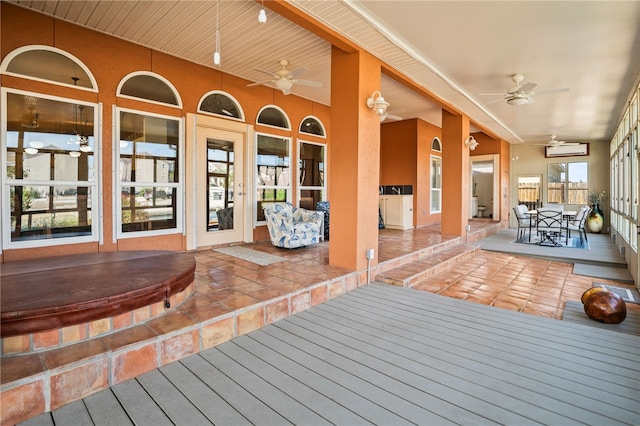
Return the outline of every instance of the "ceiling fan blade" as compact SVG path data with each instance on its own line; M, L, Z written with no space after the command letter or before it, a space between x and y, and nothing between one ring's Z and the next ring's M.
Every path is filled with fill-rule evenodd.
M504 100L503 98L494 100L491 101L483 104L484 106L489 105L495 103L500 102Z
M528 93L532 91L538 84L537 83L529 82L528 82L518 88L518 92L524 93Z
M271 77L275 76L274 75L274 73L269 71L261 70L262 69L253 68L254 72L255 71L261 72L270 76Z
M550 89L538 91L535 92L535 95L541 95L558 93L567 92L571 89L568 88L561 88L557 89Z
M314 87L322 87L323 85L322 83L308 80L296 79L294 82L297 84L305 86Z
M391 114L387 114L386 119L389 120L389 119L391 120L400 121L404 118L396 115Z
M308 69L305 67L300 67L290 71L289 75L293 78L295 78L305 73Z
M507 94L503 93L481 93L480 96L504 96Z
M251 83L247 85L247 87L251 87L266 84L273 83L276 81L274 80L267 80L269 81L264 81Z

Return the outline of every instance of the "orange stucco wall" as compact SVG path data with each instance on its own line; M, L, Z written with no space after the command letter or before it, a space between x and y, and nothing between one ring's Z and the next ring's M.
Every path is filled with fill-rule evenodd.
M379 117L365 105L367 97L380 86L380 62L370 54L362 52L348 53L333 46L332 51L332 75L340 75L339 79L333 80L331 89L332 101L331 119L332 123L331 140L334 140L329 150L329 182L331 194L331 231L329 258L330 264L356 270L362 270L367 266L366 249L374 249L376 256L372 263L377 265L378 239L378 199L380 144L380 130ZM333 235L340 235L339 240Z
M103 205L105 217L110 218L114 207L112 203L112 125L112 106L116 106L179 117L184 117L188 113L195 113L201 97L210 90L222 90L232 95L244 109L246 123L254 125L259 109L268 104L274 104L283 109L290 119L293 128L291 132L256 126L256 131L291 137L293 141L292 159L297 156L298 127L302 119L311 114L324 123L328 136L331 131L330 107L291 95L285 96L281 92L264 86L246 87L250 82L208 67L188 62L175 57L17 7L3 2L1 6L1 59L17 48L29 45L41 45L52 46L72 54L85 64L96 78L99 94L4 75L0 76L2 87L11 88L99 103L103 104L102 125ZM185 239L180 232L173 235L126 239L113 243L114 230L110 219L103 222L104 244L93 243L58 246L52 248L18 249L4 250L1 261L8 261L67 253L145 249L149 248L162 249L185 250ZM156 73L165 78L176 88L183 104L181 109L116 97L117 86L126 75L137 71L144 71ZM267 239L266 227L258 227L254 232L254 240ZM328 144L328 139L320 138L304 134L303 140ZM190 147L186 146L185 152L189 152ZM297 192L294 186L292 194Z
M441 156L442 152L431 151L431 143L434 137L441 138L441 129L429 123L419 119L412 119L395 122L384 123L381 128L380 185L413 185L413 223L416 227L440 222L441 213L430 214L430 184L431 154Z

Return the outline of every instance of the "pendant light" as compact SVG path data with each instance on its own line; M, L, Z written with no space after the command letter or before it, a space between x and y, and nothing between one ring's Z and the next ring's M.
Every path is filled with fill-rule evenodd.
M266 10L265 12L264 5L264 0L262 2L262 7L259 13L258 18L258 22L261 23L266 23L267 21Z
M215 51L213 57L213 61L215 66L220 66L221 63L220 46L219 23L218 20L219 9L218 7L219 3L219 0L216 0L216 20L215 43Z

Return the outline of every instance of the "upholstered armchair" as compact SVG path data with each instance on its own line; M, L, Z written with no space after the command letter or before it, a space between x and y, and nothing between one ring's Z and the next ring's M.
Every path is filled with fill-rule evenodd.
M323 227L324 217L322 212L309 210L302 208L296 208L291 203L285 202L263 203L263 208L271 241L274 246L286 248L296 248L310 245L318 243L321 239L323 235Z

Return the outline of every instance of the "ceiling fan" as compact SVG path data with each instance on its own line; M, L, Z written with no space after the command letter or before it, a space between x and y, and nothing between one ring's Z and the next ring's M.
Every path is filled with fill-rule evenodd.
M533 89L538 85L537 83L529 82L522 84L524 77L522 74L516 74L511 77L516 86L510 87L506 93L483 93L482 96L503 96L509 105L513 105L518 106L533 103L534 101L533 95L534 95ZM535 94L540 95L565 92L569 91L569 88L561 88L557 89L549 89L535 92ZM501 101L499 99L486 103L485 105Z
M534 144L537 145L550 147L569 146L577 146L581 144L577 143L568 143L564 141L560 141L556 139L556 135L554 134L548 142L544 144Z
M293 84L297 84L312 87L322 87L322 83L308 80L298 79L297 77L307 71L307 68L302 67L292 70L288 70L287 67L290 63L286 60L279 61L281 68L273 72L257 69L254 70L270 75L271 79L264 81L249 84L246 86L255 86L265 84L270 84L274 85L286 95L290 94Z

